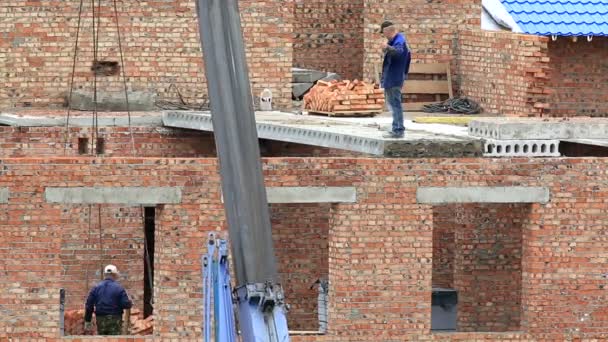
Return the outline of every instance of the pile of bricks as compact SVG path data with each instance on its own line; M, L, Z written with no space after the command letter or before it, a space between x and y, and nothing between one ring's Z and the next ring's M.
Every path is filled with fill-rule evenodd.
M153 331L154 325L154 316L150 316L144 319L138 314L133 315L133 310L131 314L130 329L130 335L151 335Z
M366 115L372 115L380 113L383 111L385 101L383 89L377 89L375 85L356 80L352 81L343 80L345 81L330 81L332 82L319 81L304 98L304 109L312 113L317 113L332 116L356 116L361 114Z
M66 336L91 335L97 335L97 331L95 319L92 320L92 329L89 331L85 331L84 326L84 315L85 311L83 309L79 310L67 310L64 315L64 330ZM144 319L141 311L137 309L132 309L131 313L129 331L129 335L151 335L154 327L154 319L152 315Z
M66 336L83 335L88 335L84 328L84 310L70 310L65 312L64 317L64 332ZM97 331L95 319L92 320L93 326L92 331Z

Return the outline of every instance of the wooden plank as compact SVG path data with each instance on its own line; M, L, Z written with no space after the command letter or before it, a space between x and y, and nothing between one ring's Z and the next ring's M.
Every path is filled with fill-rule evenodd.
M447 80L440 81L432 80L406 80L404 87L404 94L450 94L450 88Z
M417 123L434 124L446 124L451 125L468 126L469 123L474 120L478 120L480 118L477 116L459 116L457 117L416 117L413 121Z
M447 77L449 93L449 97L450 99L453 98L452 81L451 69L449 63L447 66Z
M449 64L445 63L415 63L410 65L409 74L446 74L447 70L448 70Z
M404 111L409 112L419 112L423 110L424 105L436 104L437 103L442 102L440 101L438 102L409 102L403 103L403 105Z

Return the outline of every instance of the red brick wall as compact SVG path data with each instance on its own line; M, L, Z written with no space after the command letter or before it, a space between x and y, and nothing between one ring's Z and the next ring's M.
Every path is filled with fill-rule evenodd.
M294 45L294 66L326 71L336 72L346 79L361 79L363 71L363 43L364 39L363 30L363 22L364 18L363 11L364 5L362 0L351 1L347 0L328 1L318 0L297 0L295 6L294 31L295 40Z
M121 274L120 281L136 304L135 308L143 311L144 238L143 217L139 207L123 207L112 205L92 206L84 205L68 206L62 211L61 248L62 281L61 286L66 289L66 309L81 309L85 303L88 290L101 280L101 273L104 266L108 264L115 264Z
M477 340L498 341L534 340L559 341L574 338L602 340L608 338L607 280L602 275L608 252L606 241L598 238L608 233L605 223L608 219L607 159L598 158L582 159L429 159L277 158L264 160L267 186L356 186L358 202L332 205L329 213L328 258L330 289L330 323L328 336L293 339L300 341L439 340ZM61 279L62 212L66 206L45 203L43 193L46 186L65 186L67 178L72 186L116 184L123 186L184 186L182 204L164 205L158 209L155 299L157 312L155 334L165 339L200 339L201 306L200 257L208 231L224 230L224 215L220 195L216 161L212 159L146 159L112 158L98 159L76 158L4 159L0 186L9 186L11 193L9 204L0 204L0 237L10 248L0 248L0 309L4 313L0 322L0 337L57 338L58 289ZM433 206L416 204L416 189L421 186L511 186L548 186L551 190L551 203L533 204L522 224L523 233L521 298L522 316L521 333L430 335L430 296L432 277Z
M521 314L522 258L522 235L523 223L527 221L529 214L529 205L467 205L453 207L458 226L455 232L454 288L458 290L459 297L458 310L458 331L485 331L489 332L516 331L520 329Z
M373 79L374 71L374 65L381 63L381 44L386 40L378 32L381 23L385 20L392 20L405 33L412 52L413 63L436 63L452 61L456 52L454 46L459 30L480 27L481 2L473 0L459 0L439 2L433 1L393 1L374 0L365 2L365 20L364 24L365 38L365 61L364 76L368 79Z
M142 157L208 157L215 156L215 144L212 134L203 132L157 127L132 127L135 150L134 154L129 129L125 127L100 127L98 136L104 138L105 149L104 156L111 157L136 155ZM0 126L0 157L46 156L75 156L79 155L78 138L88 138L88 155L92 151L91 143L93 131L89 128L71 128L69 138L70 146L65 149L66 133L65 127L22 127Z
M569 38L563 38L549 42L548 55L550 59L550 81L549 86L553 91L550 98L551 108L550 116L608 116L608 66L606 62L608 55L606 48L608 37L595 37L590 43L582 36L576 43Z
M179 157L183 158L196 157L212 157L216 156L215 143L212 133L181 129L148 126L132 128L135 150L135 154L132 147L131 136L127 127L100 127L99 136L105 138L105 157L120 157L136 155L142 157L164 157L168 158ZM89 128L70 128L69 141L71 145L65 150L66 131L64 127L22 127L0 126L0 157L49 156L79 156L78 138L87 138L88 155L90 155L93 130ZM366 156L361 153L315 146L266 140L261 140L260 146L262 156L266 157L349 156Z
M433 208L433 263L432 284L434 287L449 288L454 288L455 236L455 232L463 228L463 224L458 221L455 215L455 210L454 206L442 205Z
M28 2L20 0L7 0L0 3L0 12L3 18L0 31L5 37L0 42L0 50L4 52L0 62L0 68L5 74L0 92L0 108L29 105L36 106L59 105L63 102L62 98L69 86L78 14L78 2L58 1ZM195 1L180 0L167 2L118 2L125 60L125 67L131 89L157 93L164 98L177 99L174 90L169 90L172 83L178 87L188 101L199 101L206 95L206 85L196 17L194 9ZM257 95L265 88L272 89L278 105L288 106L291 100L291 76L293 29L293 2L276 0L262 2L246 0L240 2L253 92ZM90 2L85 1L79 55L76 72L75 89L92 89L93 79L90 69L93 58L92 23ZM98 59L103 60L120 61L114 24L110 19L113 15L113 8L107 2L101 8L102 15ZM122 91L121 77L116 76L98 78L98 88L108 91Z
M284 287L290 310L288 314L288 322L290 330L314 331L319 330L318 317L317 286L310 287L320 278L328 279L328 240L330 204L272 204L271 209L271 215L274 244L279 264L280 279Z
M541 116L549 106L547 101L548 93L547 89L549 60L547 56L547 38L543 37L515 34L507 32L496 32L476 30L461 30L459 37L458 60L456 72L461 94L479 102L486 113L510 116Z

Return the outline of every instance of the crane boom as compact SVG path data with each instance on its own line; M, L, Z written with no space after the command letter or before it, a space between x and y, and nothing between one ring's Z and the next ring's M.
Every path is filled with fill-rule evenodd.
M235 297L238 307L239 326L245 342L280 342L289 341L282 287L279 282L272 237L269 210L263 178L254 111L237 0L197 0L197 11L209 94L216 147L219 160L224 203L228 226L236 282Z

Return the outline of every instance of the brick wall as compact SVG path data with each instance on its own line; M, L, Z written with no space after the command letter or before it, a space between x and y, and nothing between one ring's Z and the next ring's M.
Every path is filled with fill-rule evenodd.
M459 35L458 61L456 71L456 77L462 95L470 97L480 103L486 113L510 116L541 116L549 106L547 99L549 91L547 89L549 60L547 56L547 38L543 37L515 34L507 32L496 32L476 30L462 30Z
M608 42L608 37L595 37L590 43L582 36L576 43L569 38L563 38L549 42L548 55L550 59L550 79L549 86L553 91L550 97L551 109L550 116L608 116L608 101L607 97L608 91L608 53L605 47Z
M454 212L457 224L461 224L455 232L454 288L458 290L459 295L458 314L458 331L494 331L519 331L521 318L522 242L522 227L529 215L529 205L469 205L467 206L456 206Z
M111 157L136 155L143 157L208 157L215 156L215 144L212 134L203 132L150 126L150 127L132 127L135 154L133 152L131 136L127 127L99 127L99 137L104 138L105 151L104 156ZM92 150L93 130L89 128L70 128L69 140L70 146L65 149L66 133L65 127L24 127L0 126L0 157L48 156L79 156L79 138L87 138L87 154L90 155Z
M136 155L143 157L163 157L170 158L179 157L183 158L194 157L212 157L216 156L214 137L212 133L199 131L150 126L136 126L132 127L135 154L133 151L131 137L128 127L116 127L108 126L99 128L99 137L104 138L105 149L103 156L108 157L120 157ZM69 147L65 149L66 133L65 127L24 127L0 126L0 157L71 156L79 156L79 138L87 138L87 151L86 155L90 155L92 150L93 130L87 127L71 127L69 131ZM351 156L365 156L365 154L354 152L309 145L282 142L261 139L260 144L260 149L262 156L266 157Z
M346 79L361 79L363 70L363 22L364 18L363 13L364 2L360 0L355 1L339 0L330 2L321 0L297 0L295 6L294 31L294 66L326 71L336 72Z
M456 219L454 206L442 205L433 208L433 263L432 284L434 287L449 288L454 288L454 271L455 247L455 232L463 228L463 224Z
M606 339L608 284L604 277L608 246L600 237L608 233L605 223L608 219L607 160L599 158L553 159L431 159L273 158L264 161L267 186L356 186L357 203L333 204L329 210L328 271L330 284L329 335L293 339L297 341L448 340L524 341L529 340ZM200 254L209 231L225 230L216 160L210 159L101 158L72 158L2 159L0 186L10 186L9 204L0 204L0 236L9 248L0 248L0 311L0 337L43 338L53 340L57 335L58 290L61 278L62 213L66 206L45 203L43 193L46 186L64 186L68 178L71 186L90 186L110 184L124 186L183 186L182 204L163 205L157 208L155 301L157 312L155 334L164 339L188 340L201 338ZM523 221L521 298L522 314L521 332L503 333L484 333L430 334L430 298L433 259L433 206L416 204L416 189L421 186L547 186L551 191L551 201L546 204L533 204Z
M0 107L60 105L68 88L72 67L73 51L78 19L78 2L55 1L31 2L19 0L8 0L0 4L0 14L3 18L0 28L4 38L0 43L0 69L4 71L2 80L3 86L0 90ZM187 100L194 102L203 99L206 93L206 85L196 17L194 9L195 1L180 0L174 1L118 2L120 16L118 20L122 31L126 74L130 89L158 93L161 98L176 100L177 96L171 85L176 85ZM240 2L251 79L254 94L259 94L264 87L272 89L278 105L287 106L291 100L291 80L293 17L293 2L275 0L262 2L247 0ZM91 90L93 81L91 69L93 58L93 48L91 10L90 2L85 1L76 72L75 89ZM117 38L113 16L113 9L108 1L101 8L102 17L100 23L98 60L120 61L117 45ZM98 88L107 91L123 91L120 76L98 77Z
M400 1L370 0L365 2L365 17L364 21L365 41L365 61L364 74L365 78L374 80L374 65L381 63L381 44L386 40L378 32L381 23L385 20L392 20L405 33L412 52L412 63L436 63L453 61L455 53L455 41L459 30L464 29L476 28L480 26L481 2L473 0L458 0L441 2L431 1Z
M330 204L272 204L271 209L271 215L274 244L279 264L280 279L285 289L285 294L290 306L288 316L289 330L314 331L319 331L317 299L318 295L317 286L312 285L320 278L328 279L328 240Z

